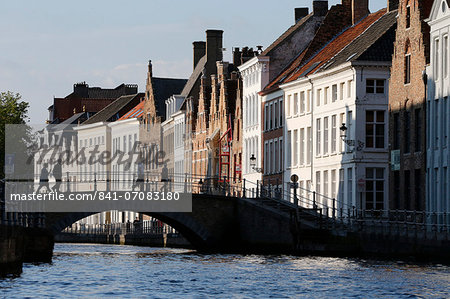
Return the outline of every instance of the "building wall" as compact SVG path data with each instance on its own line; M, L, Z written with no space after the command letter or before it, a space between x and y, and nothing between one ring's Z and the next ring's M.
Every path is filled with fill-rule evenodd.
M450 9L446 1L435 0L432 13L428 21L431 27L431 62L427 69L428 81L427 108L427 166L426 187L427 193L426 206L426 210L437 215L427 219L431 222L444 223L444 219L442 213L450 211L450 175L448 171L450 164L450 160L449 153L450 143L448 135L450 130L450 110L449 97L450 93L449 62L449 57L450 13ZM446 222L450 221L447 214Z
M423 79L423 74L429 56L428 51L428 27L424 22L426 6L428 1L410 0L400 0L399 5L396 38L391 70L389 102L390 131L389 138L391 154L398 156L391 160L391 164L390 179L390 209L424 210L425 206L425 166L426 162L425 149L426 134L425 117L425 85ZM410 80L406 79L407 66L406 59L410 59Z

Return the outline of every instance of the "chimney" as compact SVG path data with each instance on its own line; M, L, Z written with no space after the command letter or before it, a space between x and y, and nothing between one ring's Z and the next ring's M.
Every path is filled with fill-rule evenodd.
M207 30L206 33L206 50L207 60L214 63L216 61L222 61L223 59L223 51L222 53L223 46L222 41L223 35L223 31L221 30Z
M197 41L193 42L193 69L195 69L196 65L197 65L199 60L206 54L206 42L202 41Z
M301 7L303 8L295 8L294 11L295 19L295 23L296 23L309 14L309 8L305 7Z
M153 76L152 71L152 64L150 59L148 62L148 76L151 77Z
M80 96L81 97L88 97L88 94L89 86L85 81L83 82L82 82L74 84L74 93Z
M369 6L368 0L352 0L351 6L352 12L352 24L354 25L360 21L362 19L369 14L369 10L368 6Z
M315 0L314 2L313 0L313 12L314 16L324 16L327 14L328 10L328 1L319 0Z
M241 52L239 47L235 47L234 49L233 47L233 63L236 67L240 65L241 65Z
M388 5L387 10L388 12L398 9L399 4L399 0L388 0Z

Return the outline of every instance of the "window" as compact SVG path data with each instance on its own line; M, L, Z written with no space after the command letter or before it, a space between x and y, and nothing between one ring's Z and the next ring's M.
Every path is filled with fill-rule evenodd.
M266 142L264 146L264 173L267 174L269 173L268 164L268 143Z
M366 93L373 94L384 94L385 84L385 80L381 79L367 79L366 82Z
M347 113L347 117L346 121L347 125L346 125L348 129L347 130L346 135L347 133L347 139L353 140L353 135L352 124L353 122L352 111L348 111ZM346 151L348 152L351 150L349 145L346 145Z
M365 209L373 210L372 209L378 210L382 210L384 207L384 168L366 168L366 198Z
M273 105L274 104L270 103L269 108L269 129L272 130L273 128Z
M410 6L408 3L408 6L406 8L406 28L410 28Z
M283 106L283 100L281 99L279 103L279 117L280 115L279 120L279 126L282 127L283 125L283 111L284 107Z
M300 112L301 114L305 113L305 92L302 91L300 94Z
M306 138L307 142L307 164L311 164L312 156L312 129L313 128L309 127L307 129L307 134Z
M311 90L307 90L307 97L306 102L307 108L306 106L307 112L311 112L311 104L312 106L311 99L312 101L311 94Z
M393 118L394 133L393 140L393 149L395 150L400 149L400 117L399 113L394 113Z
M295 93L293 99L293 113L291 114L296 115L298 114L298 93Z
M321 89L318 89L316 93L316 106L320 106L321 99L321 95L322 91Z
M344 206L344 169L339 169L339 184L338 197L339 207L344 208L348 208Z
M305 160L304 158L305 138L305 129L301 128L303 129L300 129L300 165L304 165Z
M278 103L277 100L274 104L274 128L277 128L278 124L278 111L279 111L278 107Z
M336 149L337 127L336 119L337 115L333 115L332 118L332 123L331 140L331 151L332 153L336 153Z
M446 35L443 40L443 69L444 75L443 73L444 78L447 78L448 76L448 36Z
M323 173L323 183L324 181L323 190L323 195L327 197L328 197L328 178L329 180L328 175L328 170L325 170ZM323 197L324 203L325 204L327 204L326 201L328 199L324 198Z
M410 112L407 110L405 110L404 115L405 137L404 135L404 152L406 153L410 153L411 137L411 119Z
M384 148L385 128L384 115L384 111L366 111L366 147L371 148Z
M289 95L287 97L286 108L287 114L286 112L288 118L289 117L291 116L291 95Z
M344 99L344 96L345 84L343 81L341 84L340 82L340 86L339 93L340 91L339 99L342 100Z
M329 136L329 117L325 117L324 120L324 141L323 145L324 145L323 153L324 155L328 154L328 150Z
M279 172L282 172L284 167L283 164L283 141L280 137L279 144Z
M325 106L328 102L329 92L329 87L326 87L324 90L323 101Z
M316 155L320 155L321 151L321 121L322 120L318 119L316 121Z
M448 139L448 126L449 126L447 122L448 116L447 103L448 97L444 97L442 103L442 108L440 109L442 112L442 116L443 134L442 132L443 138L443 145L441 145L445 148L447 147Z
M332 170L331 171L331 197L335 199L336 197L336 170L334 169Z
M411 79L411 55L409 54L405 54L404 72L404 84L409 84Z
M277 147L277 142L275 141L270 143L271 151L271 173L276 173L277 169L276 165L276 161L277 153L276 155Z
M404 186L404 209L409 210L411 210L410 203L411 205L411 187L410 176L410 172L409 170L405 170L404 173L404 181L405 179Z
M316 192L319 193L321 192L320 179L320 171L317 171L316 174Z
M434 102L434 114L433 121L434 123L432 128L431 128L434 135L435 136L434 141L434 146L436 150L439 146L439 111L440 113L439 104L439 99L437 98Z
M269 124L268 126L269 119L268 110L268 106L266 103L264 111L265 121L265 130L268 131L269 129Z
M347 82L347 98L351 98L352 94L352 81L350 80L348 81Z
M298 130L294 130L293 133L293 150L292 155L293 153L293 159L292 159L294 167L295 166L298 164Z
M434 74L435 80L438 80L439 78L439 66L440 58L439 48L440 44L439 43L439 39L435 39L434 46L434 53L435 51L434 58Z
M340 152L344 152L344 143L342 139L343 138L339 138L339 148ZM341 113L340 116L340 120L339 125L345 124L344 123L344 113Z
M422 186L421 177L422 179L421 170L419 169L415 169L414 179L415 181L414 185L415 189L414 191L415 195L415 205L414 210L419 211L421 210L421 203L422 193L421 184Z
M332 102L335 102L337 99L338 95L337 84L333 84L335 85L332 85Z
M291 139L292 131L289 130L287 136L287 146L286 163L287 167L291 167Z
M353 175L352 168L348 168L347 171L347 205L348 207L352 206L353 194L353 180L352 173Z

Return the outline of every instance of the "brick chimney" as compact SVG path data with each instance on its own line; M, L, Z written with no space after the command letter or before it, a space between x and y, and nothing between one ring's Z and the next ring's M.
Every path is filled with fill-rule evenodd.
M194 70L198 62L206 53L206 42L202 41L196 41L194 42L193 43L193 68Z
M351 0L352 19L352 23L353 25L357 23L362 19L369 14L369 5L368 0Z
M388 12L398 9L399 4L399 0L388 0L388 5L387 10Z
M295 19L295 23L296 23L302 19L309 14L309 8L305 7L301 7L303 8L295 8L294 11Z
M223 35L223 31L221 30L206 30L206 50L207 60L215 63L215 61L222 61L223 59L223 45L222 41Z
M327 14L328 10L328 1L320 0L316 0L314 1L313 2L313 12L314 16L324 16Z

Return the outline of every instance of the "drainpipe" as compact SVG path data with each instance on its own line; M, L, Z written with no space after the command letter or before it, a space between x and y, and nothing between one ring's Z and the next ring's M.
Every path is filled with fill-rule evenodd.
M312 130L314 125L314 115L313 115L315 103L314 98L315 98L314 85L313 81L308 77L310 76L306 76L311 86L310 108L311 110L311 134L310 138L311 140L311 144L310 146L311 154L309 152L308 155L311 155L310 159L311 159L310 174L310 181L312 185L314 175L313 167L314 163L314 159L313 142L312 142L314 138L313 137L314 131Z

